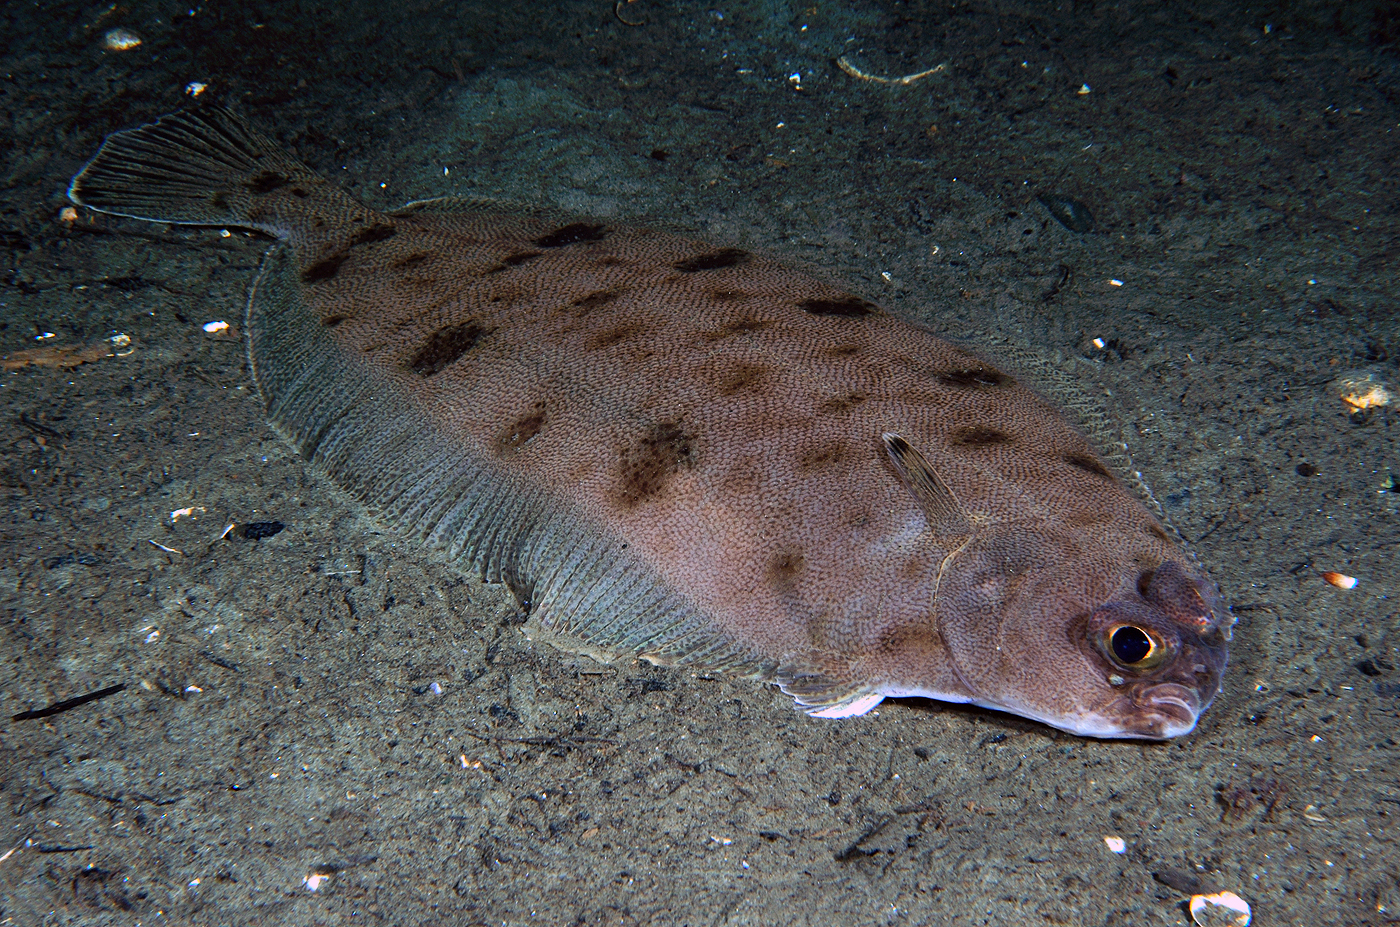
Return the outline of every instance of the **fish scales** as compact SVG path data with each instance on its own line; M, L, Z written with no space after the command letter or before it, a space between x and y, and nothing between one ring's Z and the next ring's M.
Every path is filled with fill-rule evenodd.
M305 457L389 523L511 587L530 607L532 633L599 658L634 656L751 676L777 683L811 713L829 718L861 713L888 696L923 696L1008 710L1082 735L1162 737L1188 732L1220 686L1231 622L1208 581L1077 430L1038 394L988 360L899 319L842 287L756 254L628 224L510 212L465 201L428 201L383 214L354 201L223 109L205 109L111 136L69 190L74 200L97 210L159 221L252 226L279 237L254 283L247 322L250 365L273 424Z

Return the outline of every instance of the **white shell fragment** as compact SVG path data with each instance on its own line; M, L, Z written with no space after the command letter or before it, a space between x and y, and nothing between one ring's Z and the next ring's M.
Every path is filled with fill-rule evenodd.
M1126 852L1126 843L1123 838L1116 836L1104 836L1103 841L1110 851L1116 854L1122 854Z
M143 41L141 37L133 31L123 28L116 28L109 31L104 35L103 42L104 47L110 51L127 51L139 47Z
M1383 378L1382 373L1377 367L1346 372L1333 381L1337 396L1355 413L1390 404L1393 390Z
M1247 927L1251 920L1251 909L1247 902L1232 892L1225 891L1208 895L1193 895L1190 901L1190 912L1195 923L1201 927Z
M1321 574L1324 580L1335 587L1346 590L1350 590L1356 586L1358 581L1355 577L1337 572L1326 571Z

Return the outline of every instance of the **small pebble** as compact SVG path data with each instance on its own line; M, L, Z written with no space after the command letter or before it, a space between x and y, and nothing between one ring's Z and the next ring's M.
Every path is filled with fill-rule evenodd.
M140 46L143 41L141 37L133 31L123 28L115 28L104 34L103 45L107 50L120 52L134 49Z
M238 532L241 537L247 540L259 540L271 537L282 531L285 525L279 521L249 523L242 526Z

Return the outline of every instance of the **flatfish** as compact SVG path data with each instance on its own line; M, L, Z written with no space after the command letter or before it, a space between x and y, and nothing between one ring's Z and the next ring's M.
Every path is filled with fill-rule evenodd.
M110 136L69 188L74 202L102 212L166 223L249 227L277 237L252 287L246 323L249 364L272 424L308 462L391 526L511 589L529 611L528 633L578 652L724 672L776 684L818 718L858 716L888 697L922 697L1005 710L1082 736L1164 738L1189 732L1220 687L1232 621L1207 577L1052 404L994 362L895 317L847 289L750 252L605 220L554 217L465 201L426 201L386 214L355 201L228 111L208 107Z

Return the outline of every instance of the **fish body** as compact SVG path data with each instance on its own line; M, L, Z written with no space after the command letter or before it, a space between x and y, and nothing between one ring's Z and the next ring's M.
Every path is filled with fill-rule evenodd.
M576 651L728 672L775 683L818 717L854 716L893 696L917 696L1002 709L1086 736L1165 738L1188 732L1219 689L1231 624L1212 585L1076 429L1039 395L990 361L899 319L845 289L762 256L637 226L509 211L482 203L430 201L385 214L359 204L223 109L205 109L111 136L70 187L73 200L96 210L162 222L253 227L277 237L250 295L247 328L250 366L274 426L309 461L391 525L513 589L530 610L530 632Z

